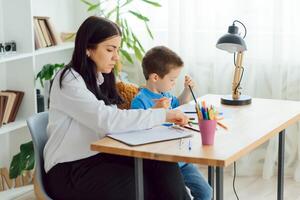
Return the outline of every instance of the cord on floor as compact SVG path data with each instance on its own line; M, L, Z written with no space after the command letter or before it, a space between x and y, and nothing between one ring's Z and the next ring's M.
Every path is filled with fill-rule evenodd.
M235 195L237 199L238 200L239 200L239 198L236 191L235 186L236 172L236 162L234 162L234 171L233 184L233 188Z

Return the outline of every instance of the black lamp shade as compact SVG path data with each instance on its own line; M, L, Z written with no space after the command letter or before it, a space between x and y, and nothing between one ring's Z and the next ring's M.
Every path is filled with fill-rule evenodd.
M222 50L228 51L229 53L240 52L247 50L247 48L244 40L238 33L238 27L233 25L234 26L229 26L228 31L228 33L222 36L218 41L216 45L216 47Z

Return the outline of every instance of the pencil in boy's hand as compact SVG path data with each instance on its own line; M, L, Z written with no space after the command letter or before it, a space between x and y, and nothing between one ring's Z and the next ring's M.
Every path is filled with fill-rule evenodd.
M197 101L192 89L190 85L188 85L188 86L190 90L194 100L197 106Z
M202 114L198 106L198 103L196 98L190 85L188 85L188 86L190 90L192 95L195 102L196 110L197 115L199 120L202 120L203 118Z

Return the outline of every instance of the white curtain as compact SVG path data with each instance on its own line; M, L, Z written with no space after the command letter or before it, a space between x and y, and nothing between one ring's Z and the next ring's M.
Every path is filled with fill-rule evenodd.
M139 7L145 15L150 16L151 22L150 26L154 32L155 40L153 41L146 38L141 38L147 49L156 45L166 45L178 53L185 61L184 73L191 75L198 85L196 91L199 96L209 93L222 94L230 94L233 71L233 55L215 48L218 38L227 32L228 27L236 19L241 21L246 25L248 32L245 39L248 49L244 55L244 63L245 73L241 84L243 94L247 94L257 98L300 100L300 52L298 48L300 44L300 27L299 23L300 15L300 0L253 0L249 1L231 0L221 1L213 0L209 1L205 0L167 0L160 1L162 8L154 9L143 9L142 5ZM278 138L276 137L238 161L238 175L261 175L265 178L269 178L276 174L277 164ZM299 123L286 130L285 167L285 175L293 176L296 181L300 181L300 148ZM175 92L178 93L182 88L182 76ZM243 28L237 24L241 33L243 34ZM136 31L141 31L141 26L137 26Z

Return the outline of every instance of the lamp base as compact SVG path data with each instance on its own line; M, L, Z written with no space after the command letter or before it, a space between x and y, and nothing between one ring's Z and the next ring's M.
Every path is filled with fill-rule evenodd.
M233 99L231 95L227 95L221 98L221 104L228 105L239 106L243 105L247 105L251 104L251 100L252 100L250 96L244 95L240 95L240 98L238 99Z

